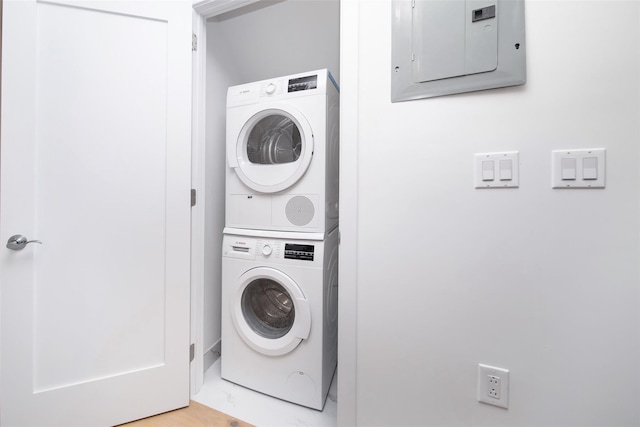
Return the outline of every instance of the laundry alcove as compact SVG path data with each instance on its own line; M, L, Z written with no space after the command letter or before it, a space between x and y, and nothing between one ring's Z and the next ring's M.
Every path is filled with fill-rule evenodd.
M194 4L194 8L200 15L194 13L194 85L193 186L197 192L197 202L192 219L192 334L195 350L191 378L191 395L199 391L203 383L203 372L213 364L224 348L221 344L221 263L222 231L224 227L225 171L226 166L225 147L226 94L227 87L259 80L324 68L329 69L338 83L340 82L340 0L282 0L272 1L238 0L220 1L210 0Z

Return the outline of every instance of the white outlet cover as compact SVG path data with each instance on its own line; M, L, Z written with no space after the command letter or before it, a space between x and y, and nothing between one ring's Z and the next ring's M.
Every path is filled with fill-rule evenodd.
M477 385L477 401L508 409L509 403L509 370L482 364L478 364ZM490 377L498 377L500 380L499 398L494 398L489 395L490 385Z

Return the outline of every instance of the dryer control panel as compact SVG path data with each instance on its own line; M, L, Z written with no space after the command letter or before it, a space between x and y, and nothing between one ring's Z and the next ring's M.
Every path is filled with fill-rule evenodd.
M227 93L227 108L250 105L269 100L276 100L287 99L306 96L325 95L329 95L335 92L339 94L339 86L331 74L327 69L320 69L302 73L263 80L229 87Z
M299 77L297 78L289 79L288 84L288 92L293 92L314 89L316 90L318 81L317 75L311 75L309 76Z

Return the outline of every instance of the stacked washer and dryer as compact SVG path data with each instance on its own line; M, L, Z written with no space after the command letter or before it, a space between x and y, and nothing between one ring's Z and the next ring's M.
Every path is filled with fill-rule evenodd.
M221 372L222 378L265 394L322 411L337 362L339 128L339 93L337 84L326 69L230 87L227 97L227 135L226 207L222 267L222 335Z

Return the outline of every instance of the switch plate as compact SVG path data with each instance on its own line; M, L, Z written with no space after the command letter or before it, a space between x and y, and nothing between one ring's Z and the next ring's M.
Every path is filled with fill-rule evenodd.
M509 370L482 364L478 364L477 385L477 400L481 402L507 409L509 404Z
M475 188L479 189L486 188L515 188L519 187L519 152L501 152L499 153L483 153L475 154Z
M595 149L557 150L552 151L552 188L557 189L567 189L584 188L588 189L597 188L605 188L605 154L606 150L603 148Z

